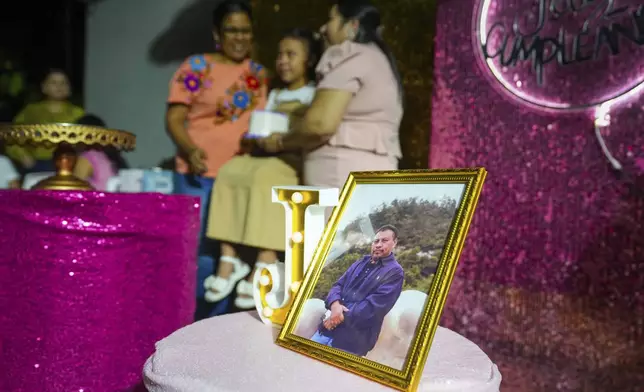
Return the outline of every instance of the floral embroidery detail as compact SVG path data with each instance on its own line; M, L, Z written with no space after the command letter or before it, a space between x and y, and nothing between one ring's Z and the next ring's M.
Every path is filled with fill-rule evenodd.
M235 82L226 92L228 99L222 98L217 105L217 112L216 124L220 124L228 121L233 122L239 119L244 112L252 110L256 107L260 97L262 85L266 83L262 74L263 66L251 61L249 65L249 69L240 76L239 81Z
M188 91L195 93L194 92L198 91L201 85L201 82L199 77L193 74L188 74L183 78L183 82L185 87Z
M189 58L189 63L192 71L195 72L200 72L205 71L208 65L207 58L203 55L196 55Z
M183 71L177 78L177 82L182 84L184 89L191 93L196 93L203 88L208 88L213 84L209 77L210 71L210 65L205 55L196 55L191 57L187 60L190 70Z
M253 61L250 61L250 66L251 72L255 74L259 74L263 69L263 66Z
M238 108L244 110L249 106L250 101L250 97L248 93L244 91L237 91L233 96L233 104Z
M258 80L255 76L250 75L246 77L246 84L248 88L252 90L257 90L258 88L259 90L260 84Z

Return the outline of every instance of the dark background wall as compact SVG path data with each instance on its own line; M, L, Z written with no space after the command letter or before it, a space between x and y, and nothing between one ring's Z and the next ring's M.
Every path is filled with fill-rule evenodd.
M4 2L0 14L0 69L12 68L23 71L27 84L36 89L42 75L50 67L63 68L69 75L72 82L76 100L82 101L85 46L85 23L86 3L78 0L49 0L40 2L24 1Z

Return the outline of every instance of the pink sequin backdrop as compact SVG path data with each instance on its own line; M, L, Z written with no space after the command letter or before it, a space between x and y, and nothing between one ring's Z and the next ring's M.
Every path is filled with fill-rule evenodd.
M628 182L620 181L611 169L594 136L592 109L570 112L546 110L530 106L502 88L481 60L473 39L477 21L478 0L440 0L437 17L435 76L430 163L431 168L485 166L489 173L441 323L477 341L494 360L503 363L504 391L641 391L644 384L643 316L644 306L644 210L641 169L644 156L644 94L637 95L611 109L611 126L603 131L608 146L629 172ZM644 74L644 48L620 37L621 53L610 58L605 50L598 59L562 67L553 62L544 66L544 87L538 87L530 60L502 70L500 78L529 100L581 105L613 96L622 89L634 86ZM519 13L518 4L533 10L538 3L527 0L491 1L486 29L496 20L511 28L511 17ZM631 6L621 22L644 42L644 24L636 1L617 0L612 7ZM556 37L557 25L574 32L580 30L578 14L547 20L540 36ZM534 26L535 19L518 19ZM609 2L587 2L599 6ZM558 7L569 3L554 1Z
M73 391L103 392L130 391L141 384L143 363L154 351L154 343L191 322L193 317L196 274L196 245L199 221L197 199L187 197L152 194L108 194L93 192L0 191L0 391L50 392Z

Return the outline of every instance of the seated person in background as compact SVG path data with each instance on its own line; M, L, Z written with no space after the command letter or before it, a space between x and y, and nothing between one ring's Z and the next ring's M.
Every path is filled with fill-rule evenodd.
M404 272L393 253L398 237L397 229L390 225L385 225L378 230L372 245L371 254L360 259L351 265L332 287L324 304L329 311L311 340L320 344L333 347L360 356L364 356L373 349L379 337L385 317L396 303L402 291L404 280Z
M284 251L285 243L284 207L271 201L272 187L278 185L297 185L299 181L298 173L300 169L301 157L298 153L271 155L252 147L253 139L248 139L241 144L250 144L251 153L238 156L222 166L214 186L209 210L211 215L206 235L221 242L221 255L216 274L207 278L204 284L206 290L205 299L210 302L218 302L227 297L236 286L238 295L234 304L241 309L254 308L251 265L240 260L238 253L239 245L258 249L256 268L262 263L271 264L277 261L277 251ZM270 93L266 110L287 114L291 124L302 116L315 94L314 80L316 66L321 54L322 46L315 33L305 30L295 29L286 33L280 41L278 56L276 62L277 74L284 87L280 89L273 89Z
M74 169L74 175L81 179L86 180L98 191L105 191L109 179L117 174L119 170L124 169L128 167L127 163L123 158L118 150L110 147L103 147L103 150L93 149L87 149L81 153ZM77 121L77 124L100 127L105 127L105 121L94 115L85 115Z
M7 157L3 155L3 149L0 144L0 189L18 189L20 186L20 177L18 172L15 168L12 161Z
M29 104L14 118L15 124L75 123L84 113L83 109L72 104L69 100L71 93L70 81L64 71L57 69L50 69L44 77L41 87L44 98L38 102ZM6 155L19 164L25 173L47 172L56 171L52 160L54 148L29 146L13 145L7 147Z

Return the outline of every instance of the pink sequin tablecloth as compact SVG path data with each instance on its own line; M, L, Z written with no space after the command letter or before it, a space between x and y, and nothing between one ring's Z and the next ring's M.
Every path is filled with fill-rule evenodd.
M192 322L196 276L196 254L199 223L197 198L151 194L111 194L95 192L0 191L0 333L0 391L51 392L99 392L132 391L142 387L141 368L154 349L154 342Z
M278 346L274 341L278 330L262 323L255 312L245 312L211 318L195 323L176 332L156 345L156 353L146 361L144 370L145 382L150 392L312 392L364 392L391 391L392 389L332 366ZM422 392L499 392L501 377L497 367L478 346L455 332L439 327L434 338L418 390Z

